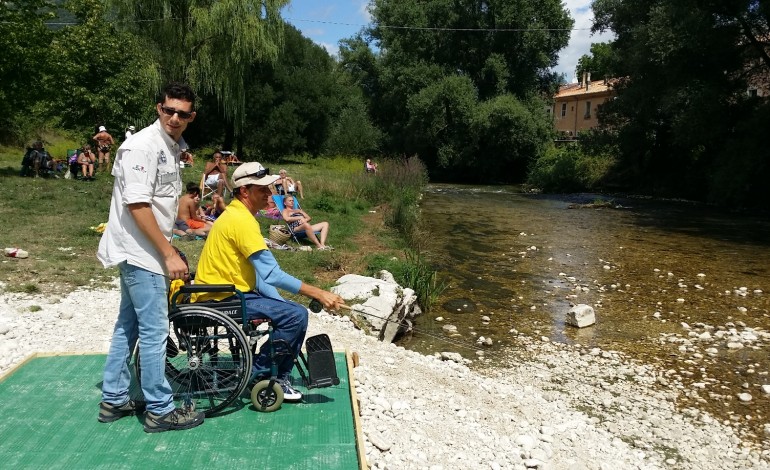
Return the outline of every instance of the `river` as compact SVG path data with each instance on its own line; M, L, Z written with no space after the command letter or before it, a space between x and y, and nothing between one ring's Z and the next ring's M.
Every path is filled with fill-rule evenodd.
M770 224L767 216L731 213L702 204L586 194L564 196L525 194L518 187L430 185L421 202L421 218L428 234L423 249L448 286L431 312L417 320L414 333L400 344L422 352L456 351L471 359L482 349L486 358L505 357L516 345L517 334L585 347L622 352L630 359L657 366L661 371L661 386L678 386L682 391L680 405L704 408L716 417L737 424L747 436L761 441L770 412L770 396L761 386L770 386ZM577 303L595 308L597 324L580 329L565 325L566 312ZM492 339L491 347L476 344L481 336ZM457 335L447 334L444 325L457 326ZM751 401L743 401L738 394L750 393Z

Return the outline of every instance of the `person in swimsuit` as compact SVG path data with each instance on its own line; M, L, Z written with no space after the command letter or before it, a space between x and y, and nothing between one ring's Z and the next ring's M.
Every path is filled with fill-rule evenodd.
M83 180L94 180L94 164L96 160L96 156L91 149L90 145L84 145L82 152L79 153L78 158L78 163L81 167L81 175Z
M284 169L279 170L279 179L274 184L276 194L283 195L289 194L294 196L298 191L301 199L304 199L304 194L302 184L299 180L296 181L287 175L287 171Z
M179 199L179 204L178 208L177 221L184 221L188 227L192 230L195 235L204 236L210 231L212 225L211 221L204 220L200 215L200 189L195 183L189 182L186 187L186 194Z
M225 187L232 193L232 188L227 178L227 167L222 161L222 153L218 151L212 155L213 161L206 163L199 187L203 188L204 185L210 188L216 188L216 194L222 196L222 193Z
M110 154L111 148L114 143L113 137L108 133L105 126L99 126L99 132L93 136L92 140L96 141L97 147L99 168L104 172L110 172Z
M286 196L284 199L284 209L282 212L282 216L294 233L304 232L307 236L316 246L320 250L329 250L333 248L325 244L329 229L329 222L321 222L314 224L310 224L311 217L305 212L298 208L294 208L295 201L293 196ZM315 234L316 231L320 231L320 241Z

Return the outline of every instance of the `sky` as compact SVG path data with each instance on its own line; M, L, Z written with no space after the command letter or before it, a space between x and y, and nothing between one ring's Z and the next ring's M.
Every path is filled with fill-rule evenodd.
M290 4L283 9L283 18L304 33L302 34L323 47L331 54L336 55L338 51L338 40L353 36L371 22L371 16L367 10L368 0L291 0ZM575 82L574 71L578 60L582 55L590 53L590 44L596 42L604 42L613 39L612 33L604 33L591 36L590 30L593 18L591 7L592 0L562 0L575 22L568 46L560 52L558 64L554 70L565 75L568 82Z

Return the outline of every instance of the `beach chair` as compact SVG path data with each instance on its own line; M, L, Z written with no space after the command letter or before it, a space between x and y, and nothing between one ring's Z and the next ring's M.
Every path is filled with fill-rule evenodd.
M288 230L295 242L301 244L299 240L303 238L307 238L307 234L304 232L297 233L293 232L286 221L282 218ZM271 195L280 213L285 209L284 201L284 195ZM294 197L294 209L301 209L298 198ZM320 231L313 232L318 236L320 236Z

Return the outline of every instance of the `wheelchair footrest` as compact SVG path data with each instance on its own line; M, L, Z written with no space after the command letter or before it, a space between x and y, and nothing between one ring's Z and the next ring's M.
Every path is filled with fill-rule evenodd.
M316 351L332 351L332 345L329 336L326 334L320 334L313 336L306 339L305 346L308 355Z
M306 339L307 363L309 378L308 388L321 388L339 384L340 381L337 374L336 363L330 340L327 334L320 334Z

